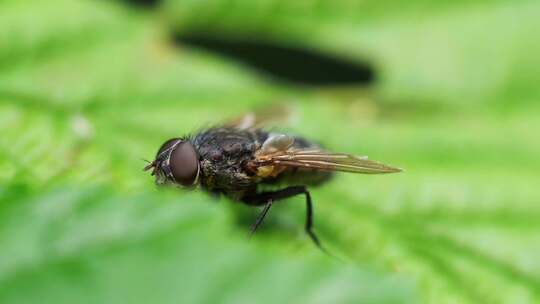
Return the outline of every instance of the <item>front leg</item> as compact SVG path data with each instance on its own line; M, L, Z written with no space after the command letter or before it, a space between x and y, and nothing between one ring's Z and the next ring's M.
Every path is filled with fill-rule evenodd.
M316 245L319 249L323 249L319 240L315 233L313 231L313 208L310 194L305 186L291 186L280 190L265 192L261 192L254 195L245 197L243 201L248 204L253 205L264 205L264 208L257 218L256 222L251 226L251 234L253 234L263 221L266 215L273 204L276 201L292 197L301 194L305 194L306 200L306 216L305 231Z

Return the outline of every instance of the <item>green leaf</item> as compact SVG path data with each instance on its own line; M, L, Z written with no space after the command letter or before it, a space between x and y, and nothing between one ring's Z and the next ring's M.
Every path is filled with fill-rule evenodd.
M537 2L459 1L451 3L404 1L388 4L376 2L282 2L278 1L168 2L156 12L139 12L119 3L57 0L50 2L5 1L0 4L0 181L0 302L218 302L401 302L412 302L415 288L426 303L535 303L540 301L539 225L540 191L537 186L540 144L535 138L540 126L537 103L539 74L537 30ZM224 199L217 207L203 194L156 191L150 176L142 172L143 158L151 158L164 140L191 132L260 105L271 105L275 102L287 102L295 109L292 130L339 152L361 154L406 169L403 174L383 176L340 175L325 187L310 189L316 206L315 229L330 251L346 260L343 265L318 254L302 231L305 210L299 197L276 206L252 243L243 236L256 211ZM204 32L221 37L254 37L371 62L376 68L376 84L367 91L354 88L301 88L278 84L232 60L170 42L171 32ZM244 223L242 212L250 213Z
M505 104L509 102L532 103L540 97L537 85L540 78L540 40L530 38L538 35L540 6L539 1L453 1L448 3L439 1L283 1L277 0L243 1L218 0L208 1L190 1L168 0L162 10L181 33L210 35L225 39L264 39L291 46L319 50L326 53L370 63L375 66L379 94L386 99L408 102L443 102L472 104L497 102Z
M292 301L296 303L325 303L329 301L344 303L411 303L413 297L403 276L381 277L376 273L343 264L320 253L306 255L288 254L275 243L256 241L248 243L245 231L231 228L231 219L219 206L205 202L198 195L185 195L179 200L176 192L146 193L138 195L118 195L104 188L71 189L67 186L33 194L30 189L15 186L2 189L0 245L3 249L0 254L0 303L113 303L117 302L144 303L152 302L161 303L271 303Z

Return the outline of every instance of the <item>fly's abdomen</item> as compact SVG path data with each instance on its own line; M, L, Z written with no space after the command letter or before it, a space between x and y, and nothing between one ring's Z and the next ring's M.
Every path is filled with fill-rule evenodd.
M325 171L316 169L292 167L282 170L278 170L281 172L275 177L264 180L265 183L276 183L290 185L307 185L316 186L328 181L333 175L333 173L329 171ZM317 144L300 137L295 136L294 139L293 148L304 149L321 149L321 146Z
M333 172L314 169L300 168L291 168L293 169L288 169L281 173L278 178L277 182L282 183L289 185L309 185L314 186L319 185L326 182L333 176Z

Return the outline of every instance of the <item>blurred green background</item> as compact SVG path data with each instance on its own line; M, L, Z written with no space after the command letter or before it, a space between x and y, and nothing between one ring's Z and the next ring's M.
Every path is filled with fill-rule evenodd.
M0 303L540 303L540 192L539 183L540 127L540 3L536 1L353 1L216 0L202 1L29 1L3 0L0 9ZM152 158L162 141L258 108L287 103L295 112L286 130L308 136L335 151L365 155L406 169L405 173L381 176L341 174L325 187L313 189L316 230L328 249L344 261L331 258L317 250L303 232L304 206L300 197L274 208L263 227L249 243L246 234L255 212L225 199L215 200L203 193L156 189L150 176L142 172L143 158ZM225 55L216 45L202 47L200 41L228 42L237 53ZM276 73L245 60L251 55L267 67L286 66ZM309 54L317 54L314 63L301 63ZM326 74L325 63L336 68ZM291 50L303 55L290 59ZM254 43L259 49L245 51Z

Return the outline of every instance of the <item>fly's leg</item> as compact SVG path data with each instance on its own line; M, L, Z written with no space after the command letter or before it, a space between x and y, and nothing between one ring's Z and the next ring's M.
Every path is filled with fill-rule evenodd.
M313 230L313 207L310 194L304 186L305 195L306 199L306 216L305 231L315 244L315 245L321 249L323 249L319 240Z
M280 200L292 197L300 194L304 194L306 199L306 216L305 231L315 244L319 248L324 251L318 238L313 230L313 207L311 197L309 192L305 186L291 186L284 189L278 190L277 191L263 192L244 198L243 201L252 205L264 205L264 208L259 215L256 221L251 228L251 234L253 234L263 221L270 208L274 202Z
M273 201L274 200L270 199L268 201L261 212L258 216L255 223L251 226L250 231L250 236L252 236L263 221L265 217L273 203Z

